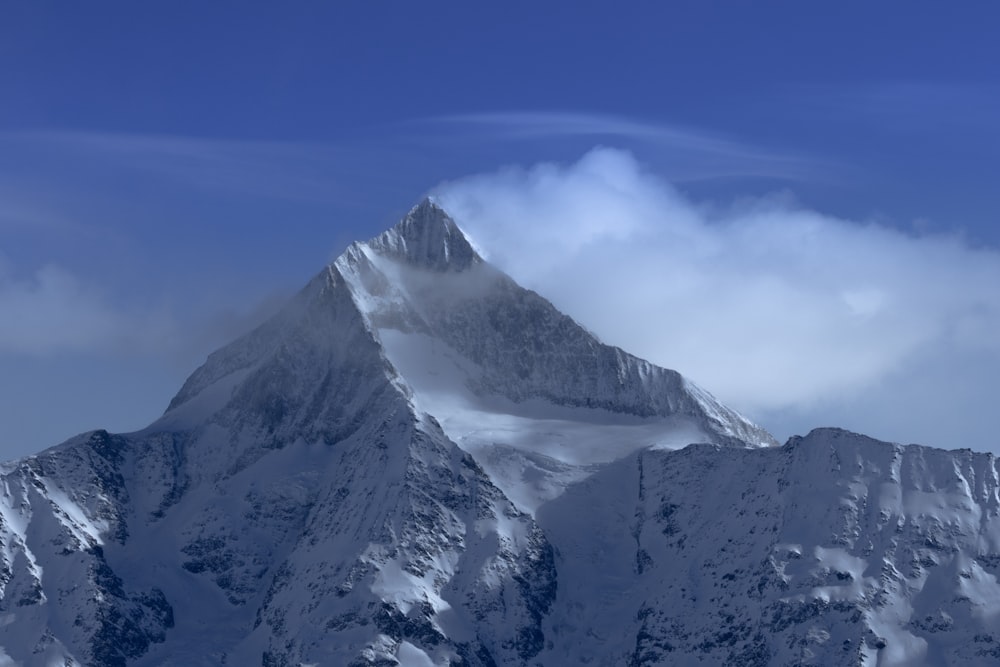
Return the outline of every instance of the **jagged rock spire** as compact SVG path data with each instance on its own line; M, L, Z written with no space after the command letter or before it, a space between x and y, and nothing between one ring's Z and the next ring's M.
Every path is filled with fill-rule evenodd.
M453 219L432 199L425 198L411 210L400 223L368 243L371 247L381 253L423 268L439 271L463 271L483 261Z

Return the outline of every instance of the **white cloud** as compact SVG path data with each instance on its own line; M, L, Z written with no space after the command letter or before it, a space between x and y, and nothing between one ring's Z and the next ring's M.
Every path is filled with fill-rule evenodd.
M176 329L170 316L163 312L124 307L114 303L98 289L85 283L72 273L56 265L46 264L28 277L15 277L0 266L0 330L0 353L38 355L68 352L75 353L110 353L118 356L160 350L175 337Z
M4 323L0 330L0 351L18 353L41 354L57 351L86 349L111 345L122 338L122 333L129 330L126 318L108 305L100 295L85 286L72 274L54 265L48 265L39 269L29 278L18 279L8 275L0 274L0 319Z
M151 304L148 299L140 304L124 303L114 295L84 281L66 269L53 264L44 265L29 276L16 277L0 262L0 354L42 356L60 353L101 356L178 365L186 369L203 358L207 352L250 330L278 310L289 299L285 292L273 292L245 302L212 300L199 306L193 300L170 308Z
M914 236L883 226L839 219L797 207L785 198L763 198L724 208L690 202L662 179L644 170L628 152L597 148L572 165L541 164L528 169L513 168L443 184L435 194L493 260L527 286L537 290L604 339L665 366L682 371L731 404L755 416L780 434L830 423L826 415L857 416L856 423L840 424L858 430L870 425L880 437L956 446L986 424L982 414L963 414L945 395L979 395L968 387L967 359L975 357L979 369L1000 366L1000 252L970 248L958 237ZM939 432L908 430L907 424L920 423L949 406ZM913 382L939 387L914 396ZM900 395L913 396L912 401L901 405ZM877 410L882 401L891 415ZM864 406L847 413L847 405Z

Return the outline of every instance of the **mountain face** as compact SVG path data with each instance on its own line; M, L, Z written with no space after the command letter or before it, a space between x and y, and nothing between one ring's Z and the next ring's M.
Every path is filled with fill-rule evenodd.
M548 303L483 260L454 222L433 202L423 201L389 232L346 249L270 321L211 355L183 386L161 419L131 434L89 433L0 469L0 665L472 665L889 665L996 664L1000 659L1000 475L993 455L890 444L827 428L778 446L771 436L683 377L604 344Z

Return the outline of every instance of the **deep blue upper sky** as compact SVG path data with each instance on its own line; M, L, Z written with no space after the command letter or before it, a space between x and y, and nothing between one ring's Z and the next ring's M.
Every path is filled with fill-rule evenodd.
M848 86L850 93L867 84L993 84L996 70L996 16L984 12L990 3L964 3L945 12L938 3L729 3L725 2L617 3L350 3L304 2L286 6L237 2L110 3L70 5L40 2L6 7L2 30L4 102L1 119L6 127L73 127L116 132L163 133L232 138L339 139L354 128L426 115L533 109L588 110L705 125L733 131L749 130L784 139L789 112L765 122L779 96L798 113L800 86Z
M39 2L4 7L0 34L1 131L59 130L240 140L370 143L404 131L394 124L430 117L499 112L573 111L699 128L776 151L792 152L836 163L842 168L823 182L800 185L796 193L811 204L908 221L917 218L966 227L971 234L995 241L990 225L1000 209L990 191L991 167L1000 147L997 26L1000 10L987 2L945 7L930 3L722 3L718 2L552 3L258 3L136 3L64 4ZM515 161L547 156L544 148L522 146L508 155ZM446 176L476 161L464 157L437 170Z
M334 2L6 3L0 12L0 293L38 292L42 266L56 267L71 277L80 299L170 322L171 337L189 336L194 350L174 351L170 362L151 362L158 344L124 353L65 344L0 343L0 402L6 401L11 453L21 453L83 428L104 425L101 409L137 402L108 415L110 428L139 426L165 405L169 392L207 350L239 329L266 295L295 289L349 240L372 236L439 182L507 164L574 160L595 144L625 148L696 200L719 202L776 192L829 214L921 233L961 233L973 246L1000 247L1000 203L994 183L1000 148L999 9L994 3L852 2L689 2L520 2L490 3ZM157 408L138 407L137 393ZM67 327L40 317L38 326ZM147 387L123 391L143 377Z

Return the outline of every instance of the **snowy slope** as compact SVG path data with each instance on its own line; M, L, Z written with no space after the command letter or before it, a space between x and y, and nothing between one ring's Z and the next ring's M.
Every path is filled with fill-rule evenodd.
M771 436L674 371L663 369L603 343L537 294L525 289L482 260L454 222L430 200L423 201L396 227L366 243L353 244L335 264L352 288L353 296L377 335L387 357L405 383L416 411L435 416L449 437L472 455L518 508L532 514L540 504L557 496L569 484L586 477L596 464L607 463L642 447L678 448L694 442L711 442L741 447L776 445Z
M992 665L1000 662L1000 583L1000 480L993 455L889 444L835 429L819 429L778 449L725 451L701 444L676 452L640 451L607 467L541 510L539 521L557 549L560 591L544 629L553 646L540 656L542 664L803 665Z
M234 665L871 664L993 664L1000 658L1000 638L991 631L1000 612L997 468L992 456L892 445L837 431L818 431L778 448L769 435L678 374L605 345L546 301L484 262L449 216L426 200L384 235L353 245L267 323L216 352L186 382L159 421L132 434L90 433L0 469L0 665Z

